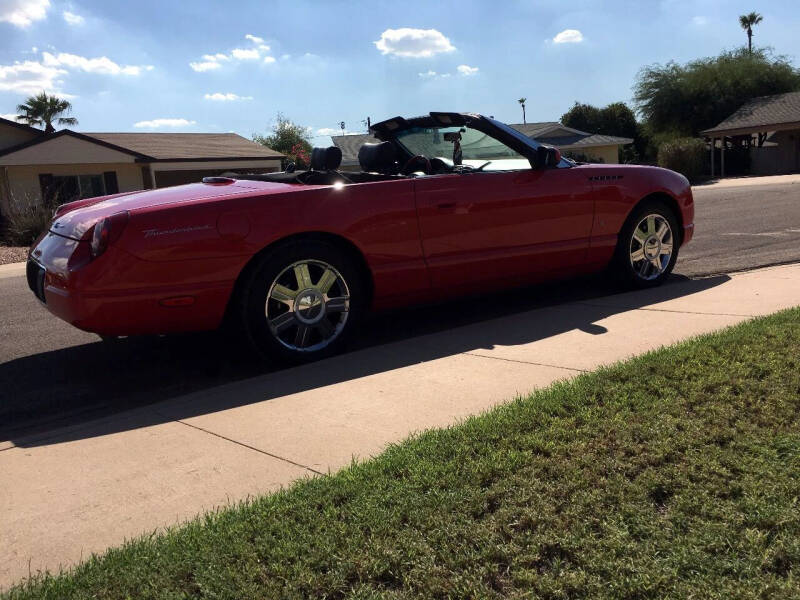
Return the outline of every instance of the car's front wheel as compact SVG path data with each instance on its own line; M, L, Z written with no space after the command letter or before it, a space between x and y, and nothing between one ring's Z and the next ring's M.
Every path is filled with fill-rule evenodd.
M337 352L351 336L366 309L366 298L363 277L352 260L337 248L324 242L310 241L286 245L263 257L251 272L242 290L240 307L242 324L246 335L258 351L273 358L294 362L304 362L317 359Z
M679 240L678 222L672 210L662 202L654 200L643 203L635 209L626 222L619 236L614 261L614 269L625 283L640 288L651 287L662 283L669 275L673 269L678 256Z

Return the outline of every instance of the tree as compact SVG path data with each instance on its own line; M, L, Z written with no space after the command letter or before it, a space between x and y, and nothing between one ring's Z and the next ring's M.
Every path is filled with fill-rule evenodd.
M740 26L747 32L748 40L748 50L751 55L752 53L752 35L753 37L752 27L760 23L763 19L759 13L753 12L739 17Z
M581 104L576 101L572 107L565 113L561 117L560 122L564 125L571 128L591 133L602 133L598 130L603 127L601 113L601 109L588 104Z
M270 135L255 134L251 137L254 141L286 155L287 159L299 167L307 166L312 148L310 141L310 134L306 128L293 122L282 113L278 113Z
M17 106L17 111L23 114L17 115L17 120L33 126L44 126L45 133L55 133L54 122L60 125L78 125L78 120L73 117L61 117L60 115L70 114L72 107L71 103L54 95L49 95L44 91L37 95L29 97L24 103Z
M527 123L526 122L526 118L525 107L526 99L527 98L523 97L518 100L518 103L522 106L523 118L523 124Z
M644 153L646 143L636 119L634 112L623 102L616 102L600 108L587 104L575 103L561 118L561 123L568 127L591 133L630 138L634 140L634 152L629 148L620 148L620 158L621 162L632 162Z
M691 137L718 124L752 98L800 90L800 72L785 57L772 55L768 50L758 49L750 53L744 47L736 50L723 52L719 56L699 59L683 65L672 62L644 67L638 73L634 87L634 103L646 126L654 134L661 135L668 134L673 137Z

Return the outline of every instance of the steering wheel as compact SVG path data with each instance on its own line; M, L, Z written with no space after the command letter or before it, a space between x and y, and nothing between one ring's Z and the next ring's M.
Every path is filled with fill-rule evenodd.
M415 155L408 160L401 171L403 174L407 175L418 169L410 169L416 163L423 163L424 161L425 167L423 170L425 174L431 174L432 169L430 160L426 157L422 155Z

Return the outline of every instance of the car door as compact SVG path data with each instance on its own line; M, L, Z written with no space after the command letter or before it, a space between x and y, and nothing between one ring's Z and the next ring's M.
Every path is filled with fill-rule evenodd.
M474 288L476 284L520 283L549 272L556 272L585 263L593 221L593 206L590 181L575 168L552 168L456 174L418 178L414 183L423 248L434 288Z

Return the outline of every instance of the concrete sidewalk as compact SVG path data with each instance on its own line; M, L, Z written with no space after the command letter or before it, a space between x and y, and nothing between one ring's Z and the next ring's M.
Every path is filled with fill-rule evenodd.
M751 186L759 186L791 184L800 184L800 174L787 174L785 175L777 175L757 176L751 175L727 177L722 179L715 179L699 184L692 186L694 191L713 188L721 188Z
M788 265L732 275L671 283L660 288L534 310L364 350L208 390L40 436L0 442L0 541L0 589L39 569L57 570L134 536L193 517L200 512L253 495L275 490L298 478L333 471L358 458L366 458L415 431L448 424L559 379L693 336L800 304L800 265Z

